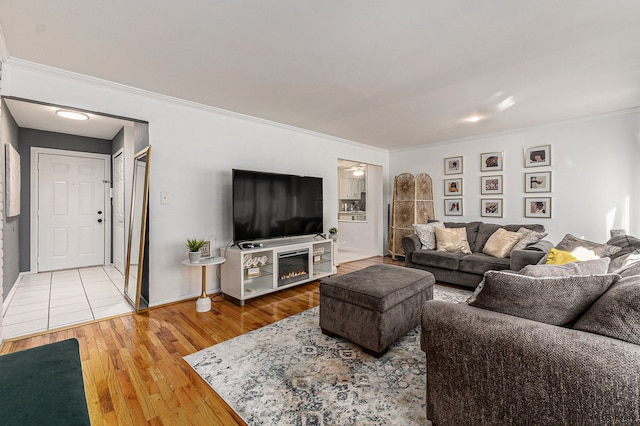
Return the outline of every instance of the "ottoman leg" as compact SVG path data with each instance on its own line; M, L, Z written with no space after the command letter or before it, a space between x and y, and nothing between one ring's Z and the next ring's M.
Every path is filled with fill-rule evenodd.
M335 337L338 335L334 333L329 331L324 328L321 328L322 334L327 335L329 337Z
M363 352L376 358L379 358L386 354L388 350L388 347L379 352L376 352L366 348L362 347Z

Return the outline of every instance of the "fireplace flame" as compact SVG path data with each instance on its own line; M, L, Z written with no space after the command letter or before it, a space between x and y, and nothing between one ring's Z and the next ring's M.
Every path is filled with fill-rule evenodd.
M280 280L284 280L293 278L301 276L307 275L307 271L301 271L295 272L297 271L293 271L281 276L280 275Z

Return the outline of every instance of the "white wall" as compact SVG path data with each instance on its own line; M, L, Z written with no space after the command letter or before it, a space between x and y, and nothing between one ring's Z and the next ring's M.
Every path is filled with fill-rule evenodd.
M231 200L231 168L241 168L324 177L325 229L334 226L338 200L336 167L338 158L356 158L364 162L383 165L384 182L388 181L388 152L351 142L166 97L123 86L14 59L3 63L3 95L59 104L148 121L150 143L153 147L151 166L150 208L150 302L152 306L199 295L200 270L183 267L179 262L187 257L182 243L188 237L216 235L219 245L232 239ZM219 284L215 273L209 271L208 292L219 290ZM169 193L169 204L160 204L160 192Z
M640 236L640 201L638 164L640 159L640 113L637 109L622 113L527 129L507 133L467 139L414 149L390 153L390 179L403 172L415 173L426 172L433 178L436 218L447 221L461 221L480 220L493 223L542 223L549 233L548 239L557 244L567 232L598 242L607 241L611 228L625 228L630 235ZM463 217L444 216L444 179L463 176ZM552 219L524 218L524 196L552 196ZM552 170L552 193L524 193L524 172ZM551 167L524 168L524 148L551 144ZM504 151L504 171L491 173L480 173L480 154L494 151ZM480 196L480 180L482 175L503 174L504 195ZM504 198L504 218L487 218L480 215L480 198ZM464 175L444 175L444 157L464 156Z

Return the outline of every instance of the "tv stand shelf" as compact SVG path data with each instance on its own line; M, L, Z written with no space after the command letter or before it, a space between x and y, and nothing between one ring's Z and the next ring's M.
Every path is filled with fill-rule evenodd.
M222 266L221 285L223 293L241 306L249 299L333 275L337 272L334 259L333 240L319 237L301 237L276 240L263 241L261 247L244 248L234 247L227 249L225 256L227 260Z

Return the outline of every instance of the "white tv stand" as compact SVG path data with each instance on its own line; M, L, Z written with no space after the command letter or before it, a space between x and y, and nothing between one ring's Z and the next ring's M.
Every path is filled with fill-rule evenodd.
M334 256L333 240L320 237L311 237L307 236L265 241L261 241L262 247L243 248L235 247L227 249L225 255L227 261L222 265L221 284L222 292L242 307L246 300L277 291L333 275L337 272Z

